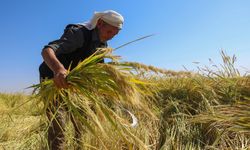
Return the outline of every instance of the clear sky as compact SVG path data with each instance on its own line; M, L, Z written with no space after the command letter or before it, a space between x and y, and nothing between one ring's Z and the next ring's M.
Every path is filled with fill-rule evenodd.
M162 68L173 70L184 70L183 66L190 70L195 70L196 66L193 62L199 62L202 64L208 64L209 57L217 63L221 63L220 50L223 49L230 55L235 54L238 59L237 63L240 68L245 67L243 70L250 70L250 63L249 59L250 55L250 0L42 0L38 1L34 0L2 0L0 7L0 40L1 44L0 51L0 66L1 70L0 77L0 92L23 92L26 87L39 82L38 67L42 61L41 50L45 44L60 37L66 25L72 23L84 22L88 20L92 17L94 11L102 11L112 9L122 14L125 19L124 27L120 33L113 39L109 42L109 46L116 47L127 42L149 34L156 33L156 36L140 41L118 50L116 53L122 56L125 61L135 61Z

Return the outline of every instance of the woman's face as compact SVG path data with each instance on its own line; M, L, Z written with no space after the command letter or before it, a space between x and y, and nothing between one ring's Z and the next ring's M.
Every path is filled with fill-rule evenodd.
M99 37L102 42L105 42L111 39L117 34L118 34L119 30L118 28L108 24L108 23L105 22L101 20L99 20L97 25L98 29L98 31Z

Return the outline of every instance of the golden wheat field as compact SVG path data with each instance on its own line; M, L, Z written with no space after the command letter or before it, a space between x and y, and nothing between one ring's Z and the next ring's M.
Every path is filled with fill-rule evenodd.
M61 97L63 104L69 108L67 114L74 116L77 121L79 126L83 128L81 140L81 145L84 149L91 150L202 150L245 150L250 149L250 78L247 74L241 75L234 65L235 58L228 56L222 52L222 58L224 63L219 66L212 69L208 67L201 68L198 72L178 72L162 69L133 62L120 62L117 57L112 54L112 49L102 49L90 57L79 64L78 66L68 73L67 79L71 86L67 89L56 89L52 80L47 80L42 83L31 86L34 90L33 95L28 95L20 93L15 93L11 94L5 93L0 93L0 149L5 150L41 150L48 149L46 137L50 122L46 118L45 111L51 103ZM72 124L69 120L65 133L66 138L65 149L73 150L76 146ZM102 58L108 58L113 61L105 64L96 63ZM136 117L137 123L133 125L134 121L131 114ZM83 116L81 112L85 112Z

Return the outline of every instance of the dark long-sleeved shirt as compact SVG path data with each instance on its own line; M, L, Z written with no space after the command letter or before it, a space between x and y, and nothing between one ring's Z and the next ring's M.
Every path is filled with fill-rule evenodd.
M82 47L83 43L87 41L85 40L87 35L84 35L82 30L83 26L70 24L65 28L64 33L61 37L60 39L50 42L49 44L44 47L44 48L49 47L53 49L55 51L56 55L70 53L81 47ZM98 47L100 45L104 46L108 44L106 43L104 43L99 40L98 31L97 29L93 29L95 30L90 30L91 32L91 36L92 38L90 42L92 42L94 47ZM85 30L87 30L86 27Z
M72 69L81 61L88 57L96 51L96 48L103 47L107 47L107 43L105 41L105 43L100 41L97 28L93 29L94 30L89 30L83 26L70 24L65 29L63 34L60 39L51 42L47 45L44 46L44 48L49 47L54 50L55 53L59 61L64 65L65 69L69 69L68 68L71 63L71 69ZM39 67L40 77L45 78L51 78L53 77L53 73L44 61Z

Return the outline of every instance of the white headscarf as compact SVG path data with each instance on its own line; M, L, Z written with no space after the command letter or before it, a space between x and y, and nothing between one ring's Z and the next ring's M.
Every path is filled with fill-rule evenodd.
M100 12L94 12L94 15L91 20L87 22L82 23L80 24L84 26L89 30L91 30L95 28L99 19L101 19L107 23L120 29L121 29L124 21L124 19L121 14L118 13L112 10L106 10L108 11Z

